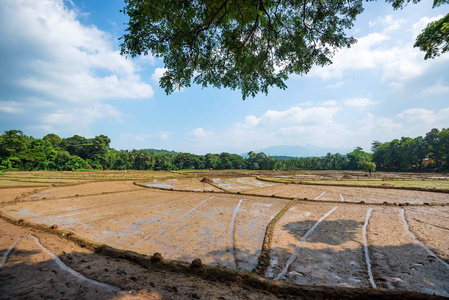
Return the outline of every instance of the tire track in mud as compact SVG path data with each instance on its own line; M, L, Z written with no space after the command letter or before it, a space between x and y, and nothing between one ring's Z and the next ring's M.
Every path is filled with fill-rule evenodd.
M427 225L436 227L441 229L448 230L449 230L449 228L434 224L429 223L421 220L410 217L407 218L417 222L422 223Z
M108 197L104 198L96 198L91 201L94 205L89 207L86 199L77 205L83 206L67 211L66 202L55 204L41 214L38 204L36 204L31 207L24 207L25 211L29 211L33 214L29 220L35 222L48 224L50 225L55 224L63 228L76 231L79 235L89 239L93 239L90 235L92 229L98 227L99 222L103 228L113 223L118 218L123 217L127 218L144 206L144 211L157 206L168 205L173 205L173 202L182 201L198 196L198 194L192 194L187 196L184 194L164 194L157 198L158 194L148 193L142 193L130 198L126 198L115 196L112 200ZM103 235L100 242L109 242L110 240L103 239L108 235ZM23 217L19 211L19 218ZM156 204L149 207L147 207L152 204Z
M235 242L234 238L235 230L235 223L236 217L242 203L243 199L240 199L240 200L233 213L233 217L231 221L230 228L230 262L231 266L234 270L238 268L236 256L235 251Z
M431 250L425 246L422 242L417 239L415 235L410 229L407 221L405 215L405 210L403 209L401 209L401 216L404 222L405 227L409 235L425 250L428 254L436 259L447 268L449 269L449 264L444 261L440 258Z
M305 241L308 236L312 233L319 224L337 209L338 209L338 205L329 211L314 224L312 228L309 229L306 233L301 239L297 246L296 245L295 251L288 260L285 267L284 268L278 275L275 279L275 280L279 280L288 270L289 266L293 263L297 256L300 250L302 245Z
M323 196L325 195L327 191L324 191L324 192L315 198L314 200L318 200Z
M435 294L443 296L449 296L449 268L445 267L446 263L437 258L418 240L410 230L406 221L403 209L395 208L376 208L371 215L367 234L370 242L369 246L373 277L378 288L394 290L407 290L430 294Z
M0 264L0 269L4 265L10 252L23 240L29 236L41 250L49 256L50 256L53 261L57 264L59 268L69 273L80 280L85 281L91 284L99 286L115 291L122 291L120 288L104 283L93 280L88 278L64 264L55 254L43 246L36 237L30 233L25 235L20 238L6 251Z
M51 257L60 268L60 269L64 270L68 272L79 279L86 281L92 284L107 288L116 291L121 291L121 289L117 287L104 283L100 282L87 278L81 274L72 269L66 265L53 253L42 245L36 237L32 235L30 235L30 236L41 249Z
M407 210L413 213L429 216L439 218L445 219L449 219L449 216L445 217L447 216L442 216L434 214L430 214L426 213L413 209L408 208L410 209ZM441 212L443 211L438 211Z
M0 268L4 265L10 252L12 251L17 244L25 238L31 235L32 234L28 234L23 236L18 240L9 248L7 250L3 255L2 261L0 263Z
M154 238L156 234L165 228L171 225L177 221L185 217L194 211L200 206L207 201L215 197L216 196L213 196L204 200L193 208L189 210L189 211L178 217L174 220L173 221L168 223L154 231L128 248L125 250L130 250L140 243L149 239L151 239L150 240Z
M33 201L34 203L42 201L48 202L52 201L56 202L73 200L71 201L81 201L85 198L89 197L106 196L113 194L127 193L142 192L142 190L134 190L126 192L117 192L106 194L100 194L81 196L76 196L63 198L45 199L40 199L36 201ZM124 200L121 199L114 200L114 202L105 204L94 205L90 205L86 204L85 206L81 206L76 208L70 209L70 213L76 212L80 212L97 208L103 208L112 206L116 205L120 205L120 202ZM56 215L60 216L62 211L57 211L59 212L54 212L46 214L40 216L49 217ZM22 203L27 205L30 201ZM48 210L51 211L51 206ZM29 219L32 221L34 219Z
M180 201L189 199L194 197L198 195L195 194L190 196L174 200L164 203L159 204L142 209L138 212L144 212L154 208L175 203ZM87 222L87 224L83 227L81 228L85 228L92 225L96 224L105 220L106 219L110 219L111 216L118 216L124 214L123 212L121 213L113 213L107 216L107 217L96 219L91 222Z
M373 288L377 288L376 284L375 284L371 269L371 264L369 256L368 248L367 235L367 228L371 213L373 209L369 208L367 212L366 219L363 228L363 238L365 257L370 284Z

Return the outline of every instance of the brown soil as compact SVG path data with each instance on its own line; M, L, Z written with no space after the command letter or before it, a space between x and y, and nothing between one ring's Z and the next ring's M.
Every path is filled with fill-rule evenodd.
M363 201L366 203L376 203L403 204L408 203L412 204L435 203L440 203L449 204L449 194L445 193L426 192L422 191L400 190L388 189L347 187L325 186L298 185L294 184L284 184L271 187L263 188L251 190L251 193L257 194L283 196L284 197L293 197L301 199L317 200L318 201L326 200L346 202L358 202Z
M35 191L39 188L3 188L1 189L0 190L0 204L6 203L9 202L13 202Z
M271 219L287 202L286 200L242 197L235 195L169 192L150 189L141 189L131 192L58 199L19 203L3 207L4 212L18 219L22 218L38 223L56 226L74 231L77 235L124 250L129 249L146 254L159 252L165 257L189 262L200 256L205 264L233 266L249 271L253 269L257 264L266 227ZM235 209L241 199L242 205L236 216L235 226L232 228L234 240L235 256L231 258L229 253L230 245L231 220ZM237 266L232 262L236 260Z
M424 243L428 247L434 251L438 256L447 261L449 261L449 238L436 239L435 237L449 236L449 207L439 207L438 209L423 207L405 208L405 215L411 231L416 235L417 239Z
M120 181L116 182L96 182L70 186L56 187L45 189L24 199L25 200L52 199L58 199L70 197L77 197L89 195L113 193L129 191L137 190L141 190L143 188L134 185L132 181Z
M375 283L382 288L423 292L427 294L385 291L369 288L367 268L364 257L362 228L370 206L345 203L337 204L319 203L319 199L341 194L350 195L351 190L330 190L326 187L308 187L304 192L317 194L317 203L294 203L274 227L272 263L267 273L267 277L276 277L292 257L288 269L279 280L302 285L270 281L249 273L235 271L228 267L250 270L256 266L267 224L287 204L288 200L225 194L164 191L136 187L130 182L110 182L48 189L30 197L33 201L7 204L1 207L1 212L12 217L46 225L47 231L53 225L56 235L7 223L0 219L0 259L5 258L0 269L0 299L43 298L77 298L110 299L116 298L175 299L196 298L203 299L346 298L353 299L386 298L432 298L431 293L447 296L449 271L438 259L447 259L447 234L449 210L445 207L409 207L405 214L412 232L440 258L433 257L408 233L400 214L401 208L375 206L368 227L367 237ZM277 185L261 187L249 178L226 179L225 185L239 189L259 188L263 192L273 188L279 193L293 194L299 192L296 185ZM93 283L58 266L51 253L60 258L66 265L90 279L120 288L121 292L106 286ZM201 258L201 267L192 268L190 264L196 258ZM16 189L15 193L5 193L9 198L22 195L24 191ZM337 205L340 206L314 227L315 223ZM419 199L433 193L407 195ZM164 259L151 259L155 252L159 252ZM100 242L115 248L97 247ZM389 194L378 196L368 193L368 197L384 197ZM310 229L315 229L307 237L302 239ZM0 189L0 200L3 194L8 189ZM65 238L78 241L75 245ZM210 267L217 264L228 268ZM121 250L129 249L143 254ZM182 259L185 263L170 260ZM394 193L391 197L404 196ZM195 179L193 183L204 184ZM39 242L50 252L40 247ZM365 287L357 289L345 287ZM325 287L311 285L330 285Z
M301 284L311 284L360 287L370 287L369 273L364 255L363 236L362 231L369 206L340 206L318 224L312 232L304 239L305 234L315 226L318 220L337 206L312 204L297 204L289 209L279 222L274 233L271 257L271 264L267 272L266 277ZM379 287L392 290L411 290L431 294L449 296L449 274L447 250L448 243L446 238L449 225L449 212L445 207L435 208L421 207L411 208L406 215L411 231L415 233L419 241L446 262L431 255L411 235L407 230L399 208L387 207L373 208L367 227L368 254L371 260L374 282ZM425 224L411 220L412 211L426 212ZM420 216L421 221L425 220Z
M230 297L252 299L253 294L264 299L273 299L274 296L264 292L240 287L236 284L224 285L176 272L167 272L163 270L151 270L122 259L111 258L94 253L73 243L50 234L18 227L0 220L0 231L1 235L0 244L1 249L7 249L23 236L30 233L37 238L42 245L56 255L68 266L76 271L81 272L85 277L120 288L119 292L78 279L68 272L60 268L51 257L46 253L29 236L21 240L9 254L5 264L0 268L0 299L47 298L76 299L218 299L222 297Z
M210 179L210 178L206 176L202 178L201 182L206 183L210 183L208 184L213 183L213 182L214 181Z
M184 271L172 271L161 263L150 265L136 264L128 259L98 254L60 237L34 229L30 229L10 224L0 219L0 256L5 257L5 249L11 249L0 269L0 299L147 299L312 299L380 299L440 299L436 296L404 292L392 292L370 289L355 289L307 286L295 286L267 281L253 275L249 276L243 273L231 273L223 269L211 269L205 265L200 268L186 267ZM51 255L38 246L33 237L37 238L38 242L57 257L70 269L80 273L84 279L78 278L57 264ZM92 280L101 284L106 283L109 287L93 284ZM120 288L119 292L110 287ZM21 241L11 248L22 237Z
M430 294L436 293L440 295L449 296L449 268L433 257L426 252L417 241L413 239L407 231L401 215L401 210L397 208L375 208L373 212L369 223L367 236L371 254L372 270L374 279L378 287L394 290L406 290L418 291ZM429 241L447 240L447 231L445 232L439 232L439 235L429 236L427 241L420 240L426 243L429 248ZM411 230L413 231L417 229L412 227Z

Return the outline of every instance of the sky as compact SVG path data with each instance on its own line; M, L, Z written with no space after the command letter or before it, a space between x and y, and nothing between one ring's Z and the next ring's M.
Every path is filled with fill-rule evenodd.
M240 154L273 146L289 145L296 146L312 145L325 148L350 149L360 146L369 152L373 140L384 142L397 138L423 136L433 128L449 128L449 52L431 60L424 60L424 53L413 47L414 39L428 23L446 14L449 4L432 9L430 0L410 5L401 10L395 10L388 4L381 1L364 3L365 9L348 33L359 39L350 49L342 49L334 56L332 65L321 67L316 66L304 76L293 75L286 83L288 87L285 91L273 87L267 95L262 94L242 101L241 91L193 86L167 96L157 83L164 67L163 62L158 58L147 56L132 59L120 55L120 38L126 29L127 17L119 11L124 7L124 1L75 0L0 0L0 132L17 129L36 138L41 138L51 132L63 138L79 135L86 137L94 137L103 134L112 139L111 146L117 150L151 148L172 150L199 154L228 152Z

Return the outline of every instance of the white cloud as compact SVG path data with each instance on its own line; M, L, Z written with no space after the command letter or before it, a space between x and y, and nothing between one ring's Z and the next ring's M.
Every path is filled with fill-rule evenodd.
M359 108L364 108L370 105L373 105L381 103L379 102L373 101L369 99L365 98L355 98L351 99L348 99L344 101L344 104L348 106Z
M444 108L439 111L436 111L419 108L410 109L406 110L398 115L398 117L404 120L405 124L410 128L416 129L417 128L424 128L428 130L432 128L449 128L449 106L448 108Z
M312 144L322 146L336 145L337 146L343 146L344 142L337 137L343 136L347 132L344 126L335 122L334 118L340 109L336 107L324 107L324 106L305 108L295 106L283 111L269 110L260 116L247 116L244 121L236 123L232 129L227 131L220 136L222 143L237 151L243 151L254 150L276 145L301 145Z
M369 27L373 27L379 24L384 27L383 28L383 32L388 32L392 31L399 30L402 26L407 24L407 21L403 19L396 19L396 20L390 15L388 15L384 17L378 17L376 21L373 21L369 22Z
M152 137L152 135L150 134L138 134L133 136L135 140L136 140L140 142L145 142L149 141Z
M154 72L151 77L154 82L158 84L160 79L164 74L167 70L166 68L156 68Z
M51 131L58 132L61 127L70 127L76 132L87 132L90 125L97 120L108 118L112 118L117 122L122 122L122 114L114 107L110 105L102 103L93 103L92 105L78 108L74 108L70 111L65 111L63 110L50 113L40 118L40 124L47 127Z
M444 85L441 81L440 81L435 84L435 85L425 88L422 92L425 94L448 94L449 96L449 86Z
M366 151L370 151L372 140L387 141L405 136L415 137L423 134L432 128L449 128L449 108L436 111L421 109L409 109L392 118L366 113L360 114L359 118L346 118L346 116L353 116L353 112L347 106L337 106L328 107L320 106L305 108L294 106L285 110L269 110L259 116L253 115L246 116L241 122L237 122L230 128L226 128L222 132L210 131L200 127L189 132L186 139L187 143L182 149L190 147L190 150L198 153L227 151L235 153L241 153L251 150L257 150L272 146L289 145L313 145L330 148L345 148L359 146L363 147ZM372 103L370 99L366 99L365 103Z
M169 132L162 132L159 134L161 139L163 140L167 140L168 139L170 134L172 133Z
M350 70L371 69L376 67L379 61L385 60L384 54L381 50L373 49L389 39L388 35L381 33L372 33L364 37L358 39L357 43L348 49L344 49L336 53L336 54L332 60L334 62L330 65L322 67L314 66L308 76L318 76L325 80L336 78L341 78L346 71Z
M331 89L337 89L342 87L346 82L347 81L339 81L335 83L330 85L326 86L326 88Z
M443 17L443 15L438 15L438 16L430 18L429 17L425 17L421 18L418 22L412 25L413 35L413 40L416 39L416 38L429 23L432 22L436 21Z
M255 117L257 116L247 116L245 119L245 124L250 127L254 127L258 125L259 123L259 118Z
M373 32L365 36L358 38L358 42L349 49L343 49L334 56L332 65L321 67L314 66L308 76L317 76L325 80L336 78L342 78L346 72L355 70L380 69L382 81L394 88L402 88L404 84L415 78L423 75L431 68L449 60L449 54L442 55L436 60L424 60L424 54L418 49L413 47L417 34L425 27L428 22L438 19L439 17L431 18L425 17L413 25L411 30L405 25L407 21L400 19L395 20L391 15L371 23L372 26L379 24L382 26L381 32ZM393 33L393 31L401 32L399 40Z
M16 114L22 112L22 108L18 104L13 102L5 101L0 100L0 112L6 113L9 114Z
M207 131L202 128L196 128L188 133L189 136L194 139L200 139L202 140L207 139L213 136L213 132L211 131Z
M6 0L0 2L0 33L2 37L1 58L4 85L8 88L8 99L23 106L23 112L33 112L35 122L42 121L35 126L50 124L74 130L81 127L86 128L96 120L111 117L116 120L120 119L121 113L114 107L103 101L114 99L138 99L151 98L153 94L152 86L140 80L139 70L134 61L121 56L118 50L114 49L115 44L110 35L93 26L82 25L78 20L80 13L76 8L70 10L63 0L24 0L20 1Z
M323 101L321 105L326 106L335 106L339 103L337 101L333 100L326 100L328 101Z
M159 85L159 81L160 79L168 69L166 68L156 68L151 77L154 82ZM173 92L183 92L184 90L184 88L179 88L181 89L177 89Z

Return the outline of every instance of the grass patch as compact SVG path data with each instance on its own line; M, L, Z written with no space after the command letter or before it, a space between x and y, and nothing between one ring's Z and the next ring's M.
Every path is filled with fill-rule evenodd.
M12 180L1 180L0 178L0 187L21 187L25 186L28 187L34 187L45 186L52 185L49 183L45 184L47 183L28 182L24 182Z
M380 178L374 179L366 179L362 178L356 179L341 179L335 180L315 178L313 179L284 178L274 177L261 177L262 180L267 180L275 182L284 183L294 183L298 184L302 183L306 184L329 185L336 185L340 186L344 185L353 186L366 186L381 187L384 185L391 185L397 187L430 189L428 190L436 189L449 190L449 180L433 179L417 180L419 179L412 180L405 178L395 178L397 179L390 178L384 179Z

